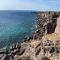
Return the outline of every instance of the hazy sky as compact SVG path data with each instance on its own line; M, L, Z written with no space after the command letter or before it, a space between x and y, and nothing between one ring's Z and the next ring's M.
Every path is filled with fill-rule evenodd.
M0 10L41 10L39 11L44 10L60 10L60 0L0 0Z

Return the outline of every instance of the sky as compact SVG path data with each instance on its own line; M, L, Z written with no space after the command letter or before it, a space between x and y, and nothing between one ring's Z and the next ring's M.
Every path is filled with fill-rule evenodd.
M42 11L48 11L46 10L51 11L51 10L56 11L54 10L59 11L60 9L60 0L0 0L0 10L29 10Z

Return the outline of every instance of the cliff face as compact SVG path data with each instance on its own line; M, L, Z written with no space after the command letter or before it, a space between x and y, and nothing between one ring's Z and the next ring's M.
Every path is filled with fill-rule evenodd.
M39 36L40 40L41 38L44 34L50 34L55 32L55 29L57 25L57 17L59 17L59 14L55 12L41 12L37 14L37 27L39 31Z
M58 19L57 17L57 25L55 30L55 34L56 33L60 34L60 15Z

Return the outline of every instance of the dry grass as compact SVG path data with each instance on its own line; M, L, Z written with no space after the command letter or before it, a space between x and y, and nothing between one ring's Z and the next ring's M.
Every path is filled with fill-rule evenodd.
M31 56L27 56L25 57L24 55L23 57L16 59L19 60L34 60L29 57Z

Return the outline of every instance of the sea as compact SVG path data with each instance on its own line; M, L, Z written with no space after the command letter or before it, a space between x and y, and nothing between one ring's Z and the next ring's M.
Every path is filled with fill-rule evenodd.
M13 11L0 11L0 48L2 48L6 46L10 45L19 41L23 40L25 36L31 36L32 31L33 31L37 28L35 27L36 25L35 21L36 19L36 13L35 15L34 11L25 11L15 10Z

